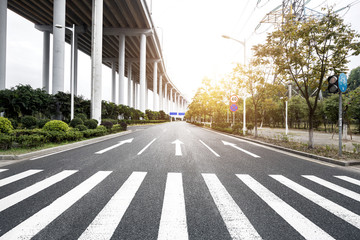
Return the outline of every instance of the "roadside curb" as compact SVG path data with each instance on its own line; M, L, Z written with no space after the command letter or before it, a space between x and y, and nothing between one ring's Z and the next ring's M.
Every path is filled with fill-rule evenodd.
M252 139L244 137L237 135L227 133L212 129L204 128L215 132L216 132L231 136L237 138L251 142L278 149L284 151L299 155L310 158L330 163L342 166L349 166L360 165L360 161L352 161L354 160L346 161L336 160L336 159L325 157L313 154L295 150L275 145L257 140Z
M32 152L24 154L16 155L0 155L0 160L23 160L38 157L44 156L50 154L54 154L74 149L92 144L125 135L129 134L133 132L133 130L128 130L118 133L116 133L103 136L85 140L78 142L73 143L55 147Z

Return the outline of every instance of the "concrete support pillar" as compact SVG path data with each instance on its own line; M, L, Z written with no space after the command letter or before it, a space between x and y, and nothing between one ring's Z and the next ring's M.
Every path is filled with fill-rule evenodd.
M50 32L46 31L44 31L43 34L43 58L42 77L42 88L48 93L50 93L50 84L49 71L50 53Z
M158 63L156 62L154 62L153 71L153 111L157 111L159 110L158 106L157 97L157 77L158 73L157 75Z
M112 93L111 98L113 103L116 103L116 89L117 91L116 84L116 65L115 61L112 61Z
M149 101L148 96L148 85L147 80L146 78L145 85L145 109L148 109L148 99Z
M136 108L136 91L135 87L136 85L135 80L130 81L132 82L132 106L130 107Z
M173 111L176 112L177 112L177 92L175 92L174 95L174 102L173 105L174 103Z
M128 92L128 98L127 103L130 108L133 105L131 104L132 96L131 86L132 84L131 85L132 80L131 82L132 76L132 64L130 61L128 64L128 88L127 86L128 90L127 88Z
M102 90L102 48L103 26L103 0L92 0L92 24L91 47L92 50L91 55L91 118L97 120L100 124L101 120L101 108L102 94L101 96Z
M170 112L168 110L168 100L167 87L168 83L165 83L165 87L164 91L165 99L164 97L165 101L164 103L165 103L164 109L165 113L166 113Z
M140 39L140 72L139 76L140 88L140 111L145 112L145 107L146 109L145 103L146 105L145 96L146 90L145 86L146 80L146 38L145 34L141 34Z
M7 29L7 0L1 0L0 3L0 90L4 90L5 89L6 81L6 49Z
M173 103L172 105L173 99L173 88L171 88L170 93L170 101L169 112L172 112L173 110Z
M119 104L121 104L125 105L125 36L126 35L123 34L119 35L119 78Z
M78 35L75 30L74 50L74 95L77 96L78 94Z
M64 55L65 49L65 30L66 4L66 0L54 0L53 15L53 70L52 89L52 93L55 94L60 91L64 91L64 61L65 53ZM63 26L60 28L56 27L56 25Z
M164 111L163 102L163 95L162 80L162 74L160 74L159 79L159 112L160 110Z

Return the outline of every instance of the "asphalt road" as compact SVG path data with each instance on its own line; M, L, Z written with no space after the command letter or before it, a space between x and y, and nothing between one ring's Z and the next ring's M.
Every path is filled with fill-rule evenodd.
M306 160L280 151L207 130L182 122L136 127L136 131L126 135L61 153L0 167L0 239L166 239L347 239L360 239L360 170L352 167L343 167Z

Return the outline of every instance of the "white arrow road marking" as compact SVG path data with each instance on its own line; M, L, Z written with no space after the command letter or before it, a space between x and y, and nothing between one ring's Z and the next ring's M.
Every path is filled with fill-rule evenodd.
M132 138L127 140L121 141L119 143L107 148L97 152L94 154L103 154L103 153L113 149L122 145L126 143L130 143L132 142L134 138Z
M156 138L154 139L140 151L137 155L141 155L153 142L158 138Z
M215 156L220 157L220 155L218 154L212 149L201 140L199 140L202 144L212 152Z
M173 142L171 143L176 145L175 152L175 156L182 156L181 146L179 145L184 144L179 140L178 139Z
M224 145L228 145L233 147L234 148L239 150L252 156L256 158L260 158L261 157L257 155L252 153L237 146L235 145L237 144L226 142L227 141L222 141Z

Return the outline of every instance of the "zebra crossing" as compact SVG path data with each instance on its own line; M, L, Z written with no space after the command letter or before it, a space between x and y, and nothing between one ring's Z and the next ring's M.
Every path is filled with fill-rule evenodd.
M342 206L340 201L335 202L304 186L303 182L299 183L286 176L280 175L267 175L267 179L272 179L280 186L284 186L301 197L316 205L352 226L360 231L360 218L358 214L360 207L360 180L347 176L328 176L326 180L314 175L302 175L301 178L321 188L332 191L346 199L353 201L355 212L347 206ZM41 209L6 232L0 227L0 240L9 239L31 239L76 203L81 203L82 198L111 175L119 173L111 171L97 171ZM79 239L111 239L118 226L124 217L141 187L147 179L148 172L133 171L120 186L111 186L117 189L78 238ZM234 174L230 179L238 186L245 187L250 190L267 206L305 239L335 239L331 234L317 225L309 216L305 216L298 210L283 196L279 196L261 183L262 181L248 174ZM227 188L227 184L223 183L215 173L199 173L199 177L203 180L206 187L227 231L226 235L234 239L262 239L267 237L261 234L252 220L252 216L247 216L236 199ZM189 239L187 218L192 212L187 211L185 186L183 181L184 175L178 172L168 172L166 176L166 182L163 190L163 199L157 239ZM0 215L5 210L9 211L14 206L24 201L44 190L55 186L71 176L78 174L82 170L63 170L27 186L0 199ZM0 169L0 193L2 188L39 174L45 174L46 170L38 169L32 169L4 177L9 169ZM352 186L350 190L333 182L340 182Z

